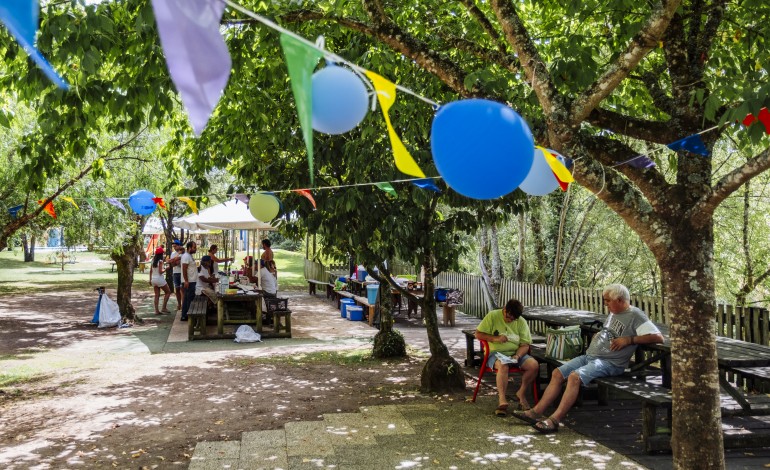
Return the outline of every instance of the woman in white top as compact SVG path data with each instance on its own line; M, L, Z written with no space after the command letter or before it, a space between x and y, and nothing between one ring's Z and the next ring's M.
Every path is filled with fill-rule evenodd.
M154 289L154 307L156 316L157 315L172 313L167 310L167 305L171 292L164 275L164 266L163 257L164 251L162 247L158 247L155 252L152 263L152 267L150 271L150 284ZM162 310L158 310L160 292L162 289L164 293L164 298Z

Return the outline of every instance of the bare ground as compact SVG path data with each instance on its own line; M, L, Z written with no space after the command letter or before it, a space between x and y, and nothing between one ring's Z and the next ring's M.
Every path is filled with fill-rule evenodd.
M217 350L151 354L135 335L162 335L171 318L151 318L133 328L98 330L90 322L97 295L71 292L0 298L0 468L151 468L186 467L197 441L240 439L241 432L281 428L287 421L320 419L322 413L355 411L363 405L403 402L435 401L437 397L420 396L417 390L424 357L383 362L367 359L360 353L345 357L353 349L368 351L368 342L317 342L239 350ZM151 312L150 300L144 292L135 301L141 312ZM19 373L33 379L2 386L3 378ZM319 353L302 358L307 351ZM462 400L462 396L441 399Z

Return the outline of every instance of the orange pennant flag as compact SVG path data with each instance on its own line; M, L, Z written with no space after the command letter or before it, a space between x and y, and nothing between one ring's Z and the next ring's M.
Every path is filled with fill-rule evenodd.
M154 202L163 209L166 209L166 206L164 201L162 197L156 197L151 199Z
M44 210L55 219L57 218L52 202L47 202L49 203L45 204ZM46 201L42 199L37 201L39 205L43 205Z
M291 192L295 192L305 197L311 202L312 206L316 209L316 203L314 199L310 190L306 189L296 189Z

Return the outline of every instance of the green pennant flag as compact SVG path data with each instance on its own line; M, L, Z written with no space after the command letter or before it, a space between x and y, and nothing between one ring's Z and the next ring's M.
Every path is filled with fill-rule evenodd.
M91 208L93 211L97 210L97 206L95 200L90 197L86 197L85 199L87 203Z
M387 193L395 197L397 197L397 193L396 191L391 184L387 182L382 182L384 183L377 183L375 184L378 188Z
M310 175L310 185L314 185L313 156L313 144L312 139L313 135L312 122L312 74L315 67L322 55L320 51L305 44L292 36L282 33L280 40L286 60L297 110L307 151Z

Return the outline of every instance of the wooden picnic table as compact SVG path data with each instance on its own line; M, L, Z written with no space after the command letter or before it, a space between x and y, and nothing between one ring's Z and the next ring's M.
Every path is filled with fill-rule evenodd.
M217 305L217 333L222 336L225 324L253 324L257 332L262 332L262 317L261 300L264 296L259 292L251 291L249 287L239 287L239 292L234 294L221 294L217 291L206 289L202 291L210 300ZM234 305L232 304L242 304L245 308L248 318L230 318L230 310ZM251 317L253 311L254 318Z

